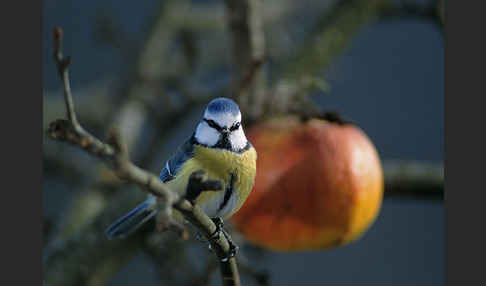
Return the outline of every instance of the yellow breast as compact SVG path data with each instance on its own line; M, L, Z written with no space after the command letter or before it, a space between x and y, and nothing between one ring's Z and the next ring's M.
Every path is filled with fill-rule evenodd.
M198 145L194 146L194 156L184 163L174 179L168 182L169 187L181 194L185 193L189 176L195 171L202 169L207 173L209 178L219 180L223 183L223 190L215 192L211 191L204 192L196 199L196 203L211 217L217 217L228 218L233 214L241 207L248 196L253 186L256 173L256 162L257 154L253 147L241 153L237 153L221 149L210 148ZM220 209L223 202L226 188L230 181L231 173L235 174L235 181L233 185L233 194L226 204L224 208Z

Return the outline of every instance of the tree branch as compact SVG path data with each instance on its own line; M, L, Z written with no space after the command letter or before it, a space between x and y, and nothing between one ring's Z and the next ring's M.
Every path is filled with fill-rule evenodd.
M362 28L371 23L397 18L418 18L430 20L442 29L440 14L441 5L434 0L424 4L410 3L394 3L388 0L339 0L326 10L316 26L315 31L311 32L292 58L286 60L275 77L276 82L265 100L264 112L266 116L284 113L294 113L301 114L316 106L309 100L310 90L315 89L327 90L328 86L321 78L322 71L329 67L334 60L348 48L353 38Z
M58 71L64 83L64 97L66 106L66 110L68 119L72 122L74 126L79 126L74 109L72 98L70 96L71 92L70 85L69 76L67 67L72 63L70 57L64 57L62 53L62 40L63 34L62 29L56 28L53 35L54 43L54 55L57 65Z
M198 228L201 233L209 239L216 230L215 224L198 206L194 206L186 200L179 197L177 193L173 192L156 176L136 166L130 161L127 149L117 132L111 131L106 143L98 139L83 129L76 119L71 92L69 85L69 76L68 69L70 60L63 57L61 47L62 31L59 27L54 30L54 37L56 49L55 59L64 87L64 97L66 101L67 116L68 120L59 119L51 123L48 130L48 135L53 139L70 143L103 160L121 179L138 186L157 197L159 207L166 221L158 220L158 224L163 223L182 232L182 227L172 219L170 215L172 207L181 212L185 218ZM223 285L240 285L239 277L235 258L225 259L229 254L229 243L223 235L217 240L211 240L211 246L220 261ZM203 189L209 187L214 188L215 181L210 181L202 176L191 176L192 180L188 184L200 184L199 188Z
M314 76L317 73L321 71L335 58L337 54L343 52L348 45L355 33L376 16L379 11L388 5L388 0L373 0L369 1L357 0L338 0L328 10L318 23L315 31L301 47L296 53L296 57L290 60L288 64L283 67L282 76L284 79L291 78L298 78L303 74Z
M400 17L404 18L417 17L431 20L441 26L439 12L433 1L429 4L425 5L415 4L394 4L387 0L371 0L367 1L359 0L338 0L327 12L318 23L315 31L301 47L295 58L289 60L287 65L283 67L283 72L282 76L285 78L293 78L298 77L303 74L312 76L320 72L325 68L340 54L344 52L349 45L354 35L366 25L372 22Z
M388 197L431 199L443 199L444 195L444 169L442 165L422 162L387 161L386 161L383 164L385 180L385 196Z
M250 122L256 120L263 112L262 107L265 94L265 77L263 69L264 56L265 52L265 40L263 28L262 8L263 8L262 0L247 0L243 1L235 0L226 0L225 3L227 8L228 20L228 25L230 29L232 41L232 53L236 77L233 84L234 93L239 104L246 117L246 121Z
M424 20L429 21L435 25L442 33L443 31L443 7L440 0L439 1L431 0L428 4L406 3L407 2L393 5L382 10L379 14L378 21L383 21L395 19L420 19Z
M160 69L146 69L142 62L159 57L159 53L167 57L167 50L177 32L182 30L180 21L173 23L175 9L180 13L192 11L185 9L188 5L179 5L182 1L169 1L160 7L158 14L150 24L148 35L136 53L137 55L129 66L127 77L122 83L127 83L120 87L115 99L103 95L111 95L104 90L92 88L84 91L96 99L97 108L93 109L92 98L88 101L82 96L76 101L76 109L84 128L101 131L105 130L107 126L121 126L120 133L130 152L132 160L143 166L151 166L156 154L161 149L161 140L170 128L174 127L173 122L187 114L187 108L195 109L194 102L203 100L207 103L207 97L215 95L206 92L202 97L198 91L195 99L189 97L186 104L176 106L168 103L169 95L162 90L168 85L173 84L172 78L176 78L181 85L186 88L185 78L189 77L190 69L180 67L185 61L181 61L179 57L168 63L172 68L170 73ZM71 238L76 230L93 222L104 208L118 198L121 180L102 162L93 167L91 160L73 160L71 156L84 156L84 154L74 153L63 147L48 142L47 147L54 152L55 159L66 164L73 163L83 174L84 179L93 177L93 182L73 184L71 189L75 196L66 210L66 214L61 216L61 222L54 224L53 238L65 240ZM144 133L140 131L148 119L159 124L155 129L155 133L144 145L149 147L143 149L135 148ZM47 124L57 118L62 117L65 110L65 102L62 97L58 104L57 112L52 112L50 104L45 105L45 114L52 114L45 121L47 130ZM91 260L87 265L98 268L104 263L97 260ZM103 260L109 260L113 254L107 252ZM95 207L86 208L86 202L94 203ZM68 152L67 157L59 154L59 150ZM100 95L102 100L107 105L100 108ZM126 248L120 245L116 252L121 252ZM119 209L128 209L129 205L124 206L119 204ZM116 268L110 267L111 271L116 272ZM154 102L161 103L154 108ZM141 199L134 195L133 200ZM133 243L128 240L124 243ZM110 86L105 83L103 87ZM107 124L107 120L113 122ZM167 59L162 62L167 63Z

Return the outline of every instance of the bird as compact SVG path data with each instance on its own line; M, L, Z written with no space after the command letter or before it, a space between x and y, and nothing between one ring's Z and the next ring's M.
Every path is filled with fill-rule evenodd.
M248 140L243 129L241 112L237 103L231 99L223 97L212 99L207 105L202 118L191 135L165 163L160 174L160 179L173 191L188 199L197 205L215 222L217 229L212 237L218 238L221 232L227 238L230 245L230 256L234 256L237 248L223 228L223 221L229 218L240 209L252 190L256 174L257 151ZM148 198L126 214L118 219L106 229L106 234L109 239L122 238L132 233L157 214L156 197L150 194ZM187 186L191 173L204 170L209 179L218 180L224 185L221 191L206 190L198 194L187 194Z

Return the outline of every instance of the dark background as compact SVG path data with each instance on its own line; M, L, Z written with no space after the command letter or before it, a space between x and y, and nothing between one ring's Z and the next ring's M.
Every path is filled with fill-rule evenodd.
M349 48L336 58L332 65L323 70L322 77L329 83L331 90L317 96L317 103L327 109L336 109L359 124L375 144L383 160L416 160L442 164L444 157L444 37L434 24L421 19L397 19L364 26L354 37ZM328 251L300 253L269 253L265 259L265 267L270 270L273 285L357 285L444 285L444 210L442 201L413 199L386 199L376 222L362 239L346 247ZM61 97L60 84L51 57L51 29L58 24L65 30L64 51L74 58L71 74L74 98L87 94L76 91L89 87L116 87L126 76L138 44L145 36L150 19L156 15L159 1L145 1L138 3L111 1L52 1L44 1L44 109L48 108L48 97ZM140 253L110 280L109 285L158 285L155 268L145 254ZM45 216L56 219L69 204L71 194L65 190L69 186L54 176L45 178L44 193ZM305 1L291 18L293 22L282 27L292 29L293 44L311 27L317 14L325 10L325 0L318 5L312 1ZM97 35L100 19L106 19L118 26L123 38L121 47L100 41ZM197 114L176 131L175 138L183 138L194 128ZM214 75L205 75L227 83L225 72L229 69L224 67L209 69ZM174 148L180 140L167 140L162 156L160 166ZM222 40L215 44L219 50L229 45L223 36L212 36L208 30L198 38L213 37ZM207 2L211 5L220 1L191 1L196 5ZM229 62L231 56L228 50L225 61ZM93 161L85 156L87 166ZM158 166L149 166L156 173Z

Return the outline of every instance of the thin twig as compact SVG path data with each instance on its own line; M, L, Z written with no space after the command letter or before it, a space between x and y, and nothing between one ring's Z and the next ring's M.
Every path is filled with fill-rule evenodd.
M201 233L209 239L216 230L216 226L213 222L198 206L194 206L186 200L179 197L177 193L171 191L157 176L138 167L131 162L128 155L128 151L117 132L112 129L106 143L98 139L83 129L76 119L71 91L69 87L69 77L68 68L70 61L62 56L62 32L61 28L56 28L54 34L56 50L56 62L64 87L64 93L68 115L68 120L59 119L51 123L48 130L49 137L56 140L68 142L103 160L122 180L135 184L157 197L160 203L165 206L161 213L165 214L170 212L169 208L173 207L181 212L185 218L197 227ZM240 285L240 281L235 258L225 259L229 254L230 247L228 241L223 235L217 240L212 240L211 245L220 262L223 281L223 285ZM202 176L194 176L189 184L200 184L201 189L209 187L214 188L214 181L207 180ZM173 221L165 222L174 228L182 227ZM166 217L169 221L172 217Z
M54 45L54 57L57 65L58 71L64 83L64 96L65 100L68 119L72 122L75 127L79 126L74 109L74 106L71 95L70 97L71 91L68 71L68 67L71 63L71 57L64 57L62 53L62 43L63 31L59 28L55 28L53 33Z

